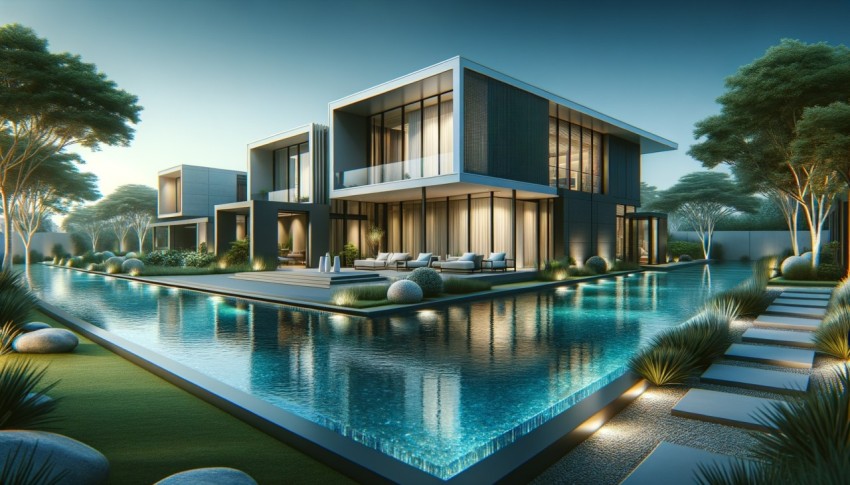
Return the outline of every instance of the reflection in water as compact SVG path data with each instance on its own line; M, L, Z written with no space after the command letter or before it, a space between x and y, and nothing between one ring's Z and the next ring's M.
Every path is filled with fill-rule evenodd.
M143 285L131 286L126 281L87 276L70 270L41 268L33 271L34 285L47 299L86 320L220 380L444 478L464 469L621 374L627 360L645 340L691 315L708 293L701 267L670 273L654 273L507 297L403 315L371 319L353 317ZM746 276L746 268L730 265L715 273L712 291L731 287ZM80 302L80 294L97 301L97 310Z

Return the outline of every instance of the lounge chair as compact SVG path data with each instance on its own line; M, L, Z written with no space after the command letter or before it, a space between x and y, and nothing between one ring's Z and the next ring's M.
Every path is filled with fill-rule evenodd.
M506 253L502 252L490 253L489 257L482 260L482 269L486 269L492 271L496 271L500 270L505 272L509 269L516 270L515 260L506 258Z
M364 260L354 260L353 264L354 270L361 269L368 269L372 270L381 269L386 269L389 256L393 253L382 253L378 252L377 258L368 258Z
M426 267L431 267L432 262L435 258L433 257L432 253L419 253L418 257L414 260L403 261L403 265L397 266L397 269L405 269L409 270Z
M481 264L483 256L468 252L457 258L449 257L445 262L440 262L439 267L441 272L446 271L468 272L471 273L481 270Z

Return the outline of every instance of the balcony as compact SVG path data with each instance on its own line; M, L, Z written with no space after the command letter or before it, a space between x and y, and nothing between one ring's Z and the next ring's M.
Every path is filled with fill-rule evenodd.
M267 200L277 202L302 203L306 203L310 202L310 198L309 193L305 194L303 189L299 198L298 189L286 189L269 192Z
M424 178L453 173L452 153L444 153L439 156L434 156L391 163L339 172L334 172L334 190L345 189L383 183Z

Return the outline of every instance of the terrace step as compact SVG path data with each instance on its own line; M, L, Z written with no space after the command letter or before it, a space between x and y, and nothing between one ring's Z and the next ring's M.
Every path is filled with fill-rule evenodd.
M732 456L724 455L662 441L655 448L626 478L620 485L678 485L688 483L695 483L700 465L706 466L717 465L729 469L736 459Z
M713 364L701 375L700 380L705 382L773 392L794 393L804 392L808 389L809 381L809 375L788 372L719 364Z
M804 293L811 294L822 294L831 295L834 289L835 288L829 287L796 287L792 289L786 290L786 292Z
M329 288L336 285L349 284L378 283L386 279L378 273L370 272L357 272L351 271L339 273L320 273L316 271L304 270L296 271L276 271L236 273L230 278L241 280L309 287L324 288Z
M671 410L671 414L675 416L722 424L761 431L769 431L771 428L759 423L755 417L761 411L769 410L774 404L782 404L783 401L701 389L691 389L686 394Z
M831 297L831 295L824 294L806 293L802 293L789 291L785 291L780 294L779 298L789 298L807 300L821 300L828 301Z
M820 327L821 319L788 316L772 315L759 315L753 323L757 327L765 327L777 329L796 330L804 330L813 331Z
M733 343L726 351L724 355L727 358L795 368L811 369L814 358L814 351L810 350L762 345L741 344Z
M823 317L826 312L825 308L810 308L794 306L772 304L766 309L764 313L773 314L789 315L809 317Z
M808 348L814 348L813 334L810 332L800 331L777 330L766 328L749 328L742 334L742 341L747 342L769 344Z
M781 297L775 299L771 304L775 305L792 306L796 307L815 308L826 308L828 304L828 300L821 300L801 299L787 298Z

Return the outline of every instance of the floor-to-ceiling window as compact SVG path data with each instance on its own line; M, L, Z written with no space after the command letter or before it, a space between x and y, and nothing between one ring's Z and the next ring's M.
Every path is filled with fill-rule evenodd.
M369 156L369 166L368 183L376 183L433 176L453 172L453 95L450 91L436 96L429 97L409 104L372 115L370 119Z
M301 143L275 150L273 160L273 193L269 195L270 200L281 202L307 202L311 200L312 173L311 160L308 143Z
M635 206L619 205L616 206L616 214L615 218L616 224L616 258L624 261L626 257L627 241L627 222L625 218L625 214L636 212Z
M603 176L604 172L603 139L601 133L570 123L555 116L550 116L549 123L549 185L576 191L599 193L603 192Z

